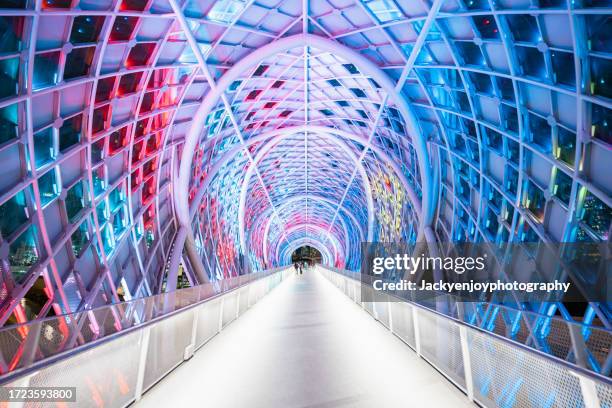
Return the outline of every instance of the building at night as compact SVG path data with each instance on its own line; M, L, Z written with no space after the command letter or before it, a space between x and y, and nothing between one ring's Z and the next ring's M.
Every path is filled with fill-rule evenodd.
M15 387L75 387L76 398L65 406L121 407L128 404L231 407L379 406L612 407L612 333L610 236L612 217L612 25L610 0L0 0L0 385ZM366 243L400 244L411 255L426 247L429 256L454 257L460 247L483 252L494 267L481 280L570 283L571 291L559 296L527 296L518 290L466 298L438 293L421 300L385 293L384 300L374 297ZM414 280L442 276L438 269L418 271ZM310 261L303 276L294 274L293 261ZM448 272L459 281L476 278ZM0 406L10 399L0 391Z

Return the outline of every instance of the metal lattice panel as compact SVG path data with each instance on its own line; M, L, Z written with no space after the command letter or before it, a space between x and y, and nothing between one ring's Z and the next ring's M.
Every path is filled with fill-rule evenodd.
M24 322L255 271L285 263L300 245L317 246L332 265L357 271L360 265L360 242L370 240L416 242L427 230L441 242L487 242L503 249L509 242L553 243L558 242L609 241L612 216L610 164L610 2L592 0L444 0L404 2L395 0L297 1L198 0L6 0L0 6L0 160L3 164L0 180L0 325ZM532 304L528 309L539 314L530 325L518 318L518 336L527 342L543 343L554 329L546 318L556 314L609 328L609 305L592 303L573 316L560 304ZM465 318L491 331L508 327L489 308L476 306ZM593 351L593 368L599 371L606 363L599 332L584 329L585 340ZM549 352L568 358L565 339ZM542 327L540 338L534 341L533 327Z

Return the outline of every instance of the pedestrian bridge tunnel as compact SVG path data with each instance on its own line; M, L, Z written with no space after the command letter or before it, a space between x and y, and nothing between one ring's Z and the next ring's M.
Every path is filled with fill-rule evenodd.
M451 243L483 243L503 270L509 243L528 243L532 248L518 266L511 264L505 271L507 280L544 276L561 261L545 258L546 249L559 243L609 243L612 199L610 116L612 105L609 2L592 0L343 0L9 0L0 2L0 318L0 326L7 330L66 315L82 316L95 339L106 329L94 312L204 286L216 293L292 265L294 252L307 246L320 254L321 269L345 275L361 271L363 242L426 243L435 254L447 255ZM577 303L528 301L511 296L501 301L435 304L432 309L484 330L519 341L522 345L607 377L610 372L610 303L590 300L582 295ZM18 368L24 356L12 351L0 358L0 375ZM70 323L47 332L50 338L70 339ZM114 310L112 327L125 328L125 316ZM560 335L556 325L581 329ZM88 343L76 334L72 345ZM594 284L587 270L582 283ZM28 331L16 335L25 345ZM576 279L559 273L563 282Z

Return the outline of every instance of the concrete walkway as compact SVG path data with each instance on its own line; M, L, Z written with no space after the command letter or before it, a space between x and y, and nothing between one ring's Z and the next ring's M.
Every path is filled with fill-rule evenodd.
M472 407L466 396L423 360L419 359L413 351L314 270L310 270L303 275L291 277L201 348L194 357L177 368L144 395L137 407L284 408L378 407L382 408L403 407Z

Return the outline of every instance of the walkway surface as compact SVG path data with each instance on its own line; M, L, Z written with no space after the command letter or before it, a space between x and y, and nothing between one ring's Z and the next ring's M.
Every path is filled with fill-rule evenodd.
M144 395L136 407L286 408L379 407L474 407L463 394L408 347L336 288L316 271L312 270L300 276L292 276L201 348L194 357L177 368Z

